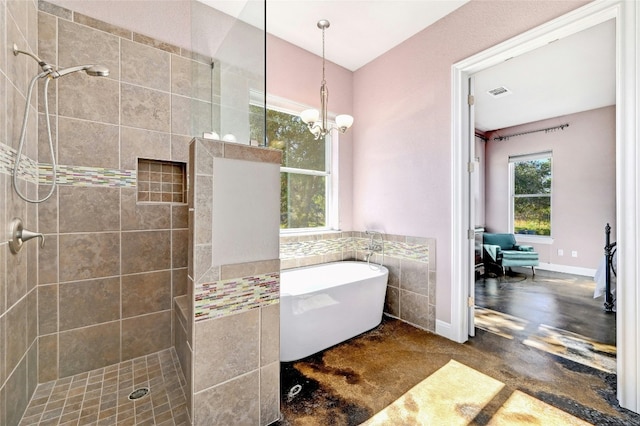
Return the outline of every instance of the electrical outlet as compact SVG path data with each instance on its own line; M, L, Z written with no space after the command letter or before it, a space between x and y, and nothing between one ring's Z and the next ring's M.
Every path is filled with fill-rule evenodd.
M571 254L572 257L577 258L578 256L578 252L576 251L572 251Z
M563 249L558 249L557 251L557 255L559 256L563 256L564 254L564 253Z

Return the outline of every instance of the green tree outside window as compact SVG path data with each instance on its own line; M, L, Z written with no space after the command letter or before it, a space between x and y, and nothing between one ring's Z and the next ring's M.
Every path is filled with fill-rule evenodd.
M551 190L552 186L551 157L513 162L513 181L514 185L513 204L514 233L551 236Z
M281 207L280 223L281 229L318 228L327 226L327 194L329 183L329 167L327 155L327 141L323 139L317 141L298 116L275 110L267 109L266 116L266 140L262 133L264 126L264 109L259 106L251 106L252 133L251 138L255 140L265 140L268 147L282 150L281 177Z

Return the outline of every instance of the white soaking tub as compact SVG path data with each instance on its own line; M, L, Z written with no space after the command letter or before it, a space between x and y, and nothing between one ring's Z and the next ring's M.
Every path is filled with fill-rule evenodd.
M379 265L353 261L344 261L286 270L281 271L280 294L280 360L286 362L301 359L374 328L381 323L384 305L388 275L387 268Z

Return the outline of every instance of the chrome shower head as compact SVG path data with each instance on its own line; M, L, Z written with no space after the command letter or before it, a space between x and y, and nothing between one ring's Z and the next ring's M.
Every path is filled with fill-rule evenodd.
M65 75L76 72L81 71L85 71L88 75L92 76L105 77L109 75L109 71L106 67L99 65L83 65L79 66L71 67L65 69L53 71L51 74L52 78L56 79Z

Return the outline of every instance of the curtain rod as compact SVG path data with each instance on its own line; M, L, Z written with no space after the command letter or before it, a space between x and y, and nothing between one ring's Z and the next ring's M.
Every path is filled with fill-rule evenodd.
M497 136L493 138L494 142L496 140L500 141L504 140L508 140L509 138L524 135L533 133L542 132L548 133L551 132L559 130L557 129L564 130L564 128L569 127L569 123L564 123L566 124L558 125L558 126L541 129L528 131L509 135L505 136Z

